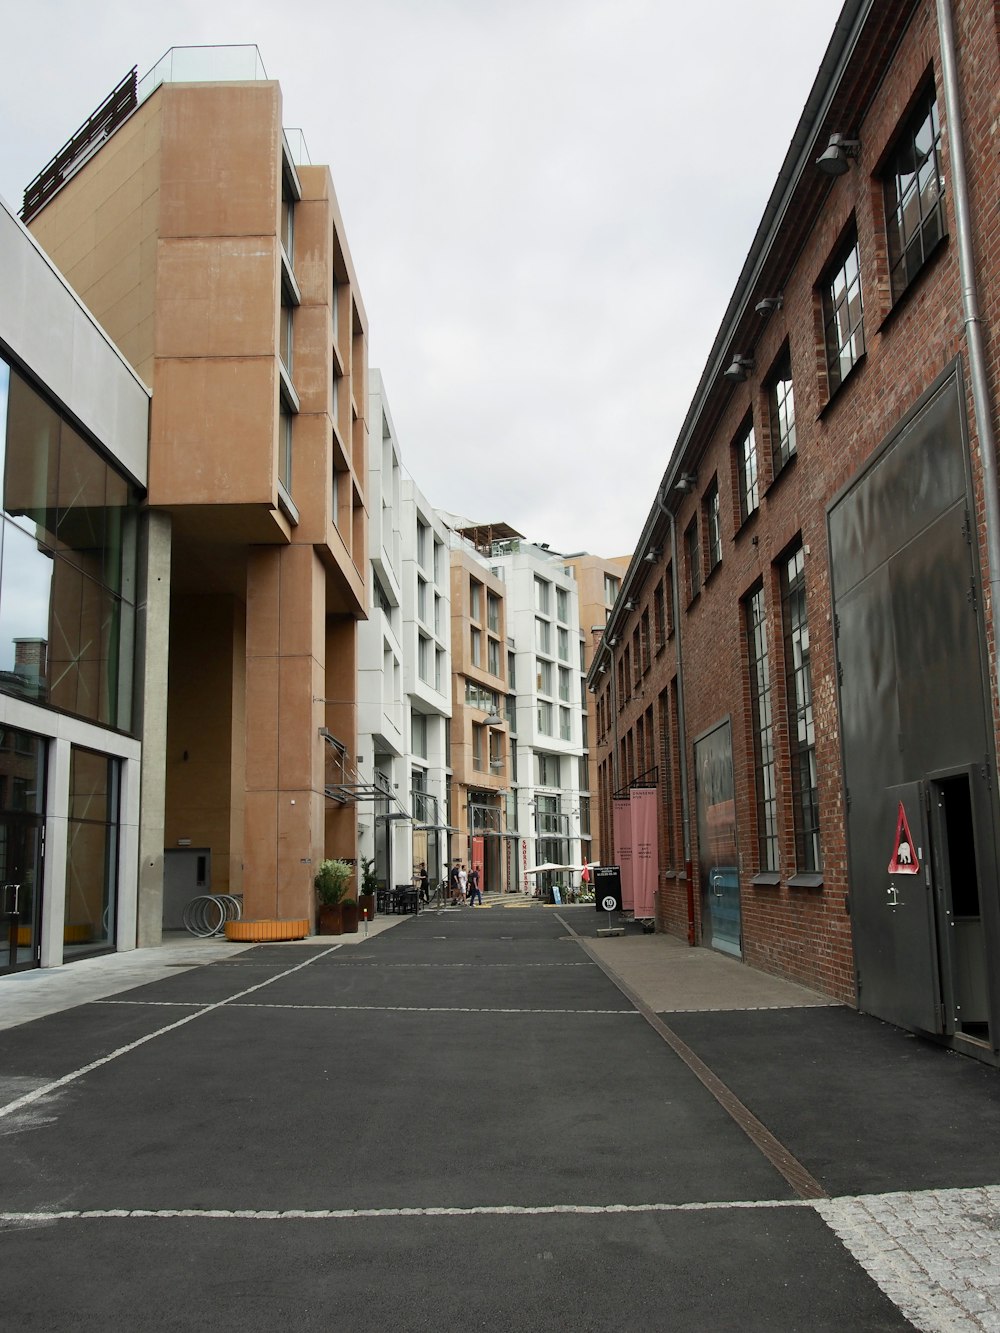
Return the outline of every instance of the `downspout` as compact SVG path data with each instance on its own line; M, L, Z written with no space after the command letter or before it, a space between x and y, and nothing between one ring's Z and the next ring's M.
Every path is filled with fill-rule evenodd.
M998 490L996 448L988 385L972 238L972 227L960 106L954 28L949 0L936 0L940 44L942 81L947 118L948 143L951 161L960 280L962 289L963 318L967 340L974 412L983 477L984 509L990 604L994 628L994 706L1000 698L1000 652L997 645L1000 602L1000 494Z
M681 622L678 576L678 560L675 516L663 500L661 485L656 496L658 508L670 521L671 561L671 592L675 641L677 677L678 746L681 788L682 820L688 924L688 943L693 946L696 942L694 898L687 760Z

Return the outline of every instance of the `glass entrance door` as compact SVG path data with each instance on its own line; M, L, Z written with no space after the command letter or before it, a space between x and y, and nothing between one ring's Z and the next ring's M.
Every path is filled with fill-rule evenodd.
M43 843L41 818L14 815L0 815L0 973L32 968L39 965L40 918Z

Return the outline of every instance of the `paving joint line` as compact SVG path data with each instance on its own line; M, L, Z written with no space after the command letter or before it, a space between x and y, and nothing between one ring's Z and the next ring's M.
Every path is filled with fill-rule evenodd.
M197 1019L298 971L343 946L335 945L321 952L314 953L311 957L279 974L268 978L221 1000L213 1002L182 1018L117 1049L0 1107L0 1120L54 1092L118 1058L159 1037L177 1029Z
M728 1087L696 1054L673 1029L656 1014L614 969L599 956L586 938L578 934L563 916L558 918L583 950L635 1007L645 1020L682 1061L757 1148L778 1171L802 1199L826 1199L828 1194L807 1169L736 1096Z

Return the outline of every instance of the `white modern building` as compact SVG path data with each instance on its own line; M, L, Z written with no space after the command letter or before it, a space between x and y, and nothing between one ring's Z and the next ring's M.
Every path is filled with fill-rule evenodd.
M0 558L0 975L159 939L162 884L167 601L170 581L169 543L156 517L141 509L147 478L149 392L11 210L0 200L0 440L4 455ZM146 772L141 735L154 738ZM146 653L157 669L145 672Z
M577 583L559 555L520 538L494 544L488 567L503 579L506 590L506 627L513 651L515 701L516 773L514 783L517 829L527 838L530 864L579 865L589 850L589 837L581 835L581 804L589 795L584 749L581 673L581 640ZM568 875L554 875L557 882L568 882Z
M399 447L380 372L369 371L370 450L368 476L369 532L369 620L359 628L358 667L358 759L354 785L357 800L360 856L373 858L376 877L387 886L411 882L414 868L423 860L433 881L442 877L446 856L447 720L450 715L450 615L446 550L443 530L414 483L403 475Z

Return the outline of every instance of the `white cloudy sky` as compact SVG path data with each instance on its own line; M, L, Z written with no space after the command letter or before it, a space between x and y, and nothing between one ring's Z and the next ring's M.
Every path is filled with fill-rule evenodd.
M382 370L405 465L433 505L480 520L503 520L555 549L618 554L632 549L838 14L842 0L447 0L171 0L138 6L134 0L34 0L5 9L0 111L0 194L17 207L24 186L134 64L142 76L169 46L257 42L268 76L282 82L286 126L302 127L313 161L331 165L370 322L370 362Z

